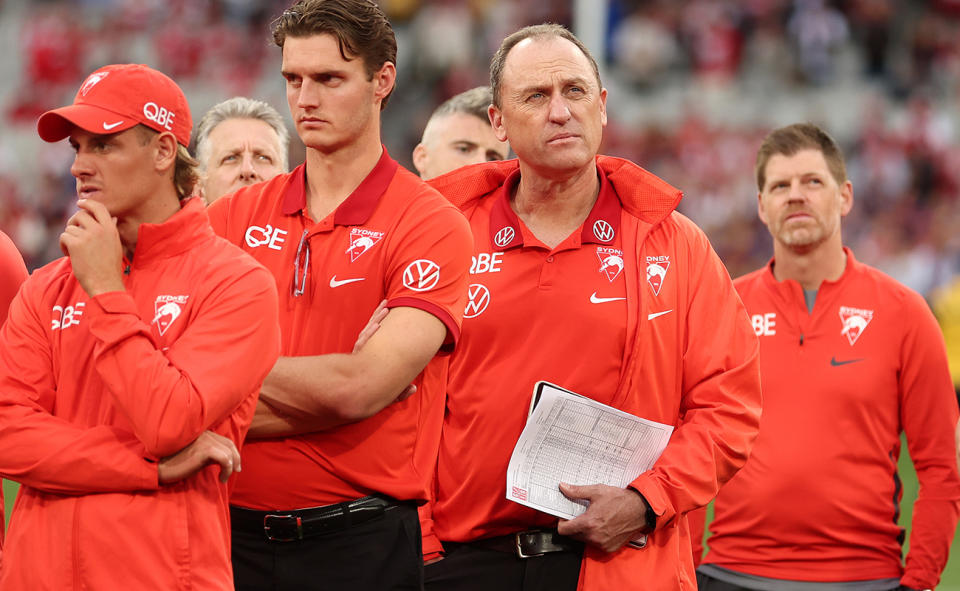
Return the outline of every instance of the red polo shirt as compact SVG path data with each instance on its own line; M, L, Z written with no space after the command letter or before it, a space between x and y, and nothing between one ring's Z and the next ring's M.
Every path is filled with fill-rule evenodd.
M397 165L384 150L383 156L357 189L331 214L315 223L306 210L305 167L215 201L209 211L215 230L250 253L274 274L281 296L282 356L303 356L350 352L358 335L379 302L386 297L389 307L405 306L423 309L443 321L449 331L444 348L451 349L459 337L472 239L468 225L458 210L415 176ZM418 449L418 432L423 429L432 399L421 392L363 421L320 432L284 438L248 441L244 448L243 469L231 499L234 505L262 510L302 508L339 502L378 492L400 499L424 499L429 469L417 466L413 459Z
M582 226L552 249L540 242L511 209L510 196L520 177L516 170L501 187L468 215L476 239L462 339L450 361L447 407L438 464L437 500L434 510L435 531L442 541L464 541L504 534L556 522L556 518L505 499L505 476L510 455L525 423L535 382L543 379L609 404L618 388L625 347L627 324L626 288L620 227L621 203L602 171L599 198Z

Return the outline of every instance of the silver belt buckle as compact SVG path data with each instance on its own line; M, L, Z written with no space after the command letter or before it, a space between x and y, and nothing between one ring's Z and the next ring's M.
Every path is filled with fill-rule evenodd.
M534 557L543 556L543 552L531 554L524 553L521 541L521 536L532 534L543 533L536 530L528 530L526 531L518 532L514 534L515 540L515 549L518 557L524 559Z

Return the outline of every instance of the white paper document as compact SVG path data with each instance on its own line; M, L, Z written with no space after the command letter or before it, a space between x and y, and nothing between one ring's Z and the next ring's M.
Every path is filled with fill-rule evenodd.
M672 426L640 418L545 382L538 382L534 394L534 406L512 454L507 471L506 494L507 499L564 519L572 519L586 510L586 502L574 502L563 496L558 487L560 482L579 485L604 484L624 488L643 472L651 468L666 446L673 431Z

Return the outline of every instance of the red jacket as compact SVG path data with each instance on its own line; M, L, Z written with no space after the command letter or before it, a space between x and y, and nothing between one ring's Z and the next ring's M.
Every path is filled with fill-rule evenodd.
M64 257L35 272L15 299L0 338L0 474L22 483L13 515L0 580L0 589L164 589L232 589L227 486L218 482L218 468L211 466L180 482L159 486L156 460L181 450L208 428L232 439L239 448L252 417L260 384L279 354L276 289L267 271L211 231L200 199L193 199L165 223L140 226L135 256L124 274L125 291L88 297L73 275L69 259Z
M27 269L21 256L14 243L7 235L0 232L0 326L5 321L9 306L21 285L28 275ZM0 490L0 525L3 524L4 507L2 490ZM3 542L3 527L0 527L0 550L2 550Z
M658 516L657 527L645 549L625 548L610 554L588 547L581 571L580 588L587 590L630 589L697 589L685 513L709 502L746 460L759 426L760 394L757 339L726 270L700 230L684 216L673 211L681 199L681 193L629 161L602 156L596 161L617 193L624 209L621 224L627 291L627 342L618 389L612 405L642 417L676 426L670 442L653 469L639 476L631 486L641 492ZM473 166L435 179L430 183L469 214L479 200L493 193L519 165L514 160ZM669 257L671 281L659 284L656 298L648 286L647 257ZM647 315L667 309L674 313L651 322Z

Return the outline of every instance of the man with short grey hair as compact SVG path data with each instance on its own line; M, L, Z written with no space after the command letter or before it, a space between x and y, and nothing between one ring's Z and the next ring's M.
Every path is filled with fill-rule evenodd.
M509 152L509 142L498 140L491 126L488 114L489 107L493 101L490 86L481 86L462 92L442 103L432 114L425 127L421 141L413 151L413 164L424 181L466 165L506 159Z
M262 182L288 170L289 131L281 115L270 105L263 101L242 97L234 97L214 105L202 118L197 128L196 143L196 154L200 164L201 179L200 192L207 204L243 186Z

